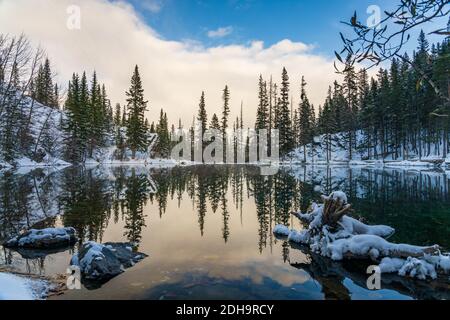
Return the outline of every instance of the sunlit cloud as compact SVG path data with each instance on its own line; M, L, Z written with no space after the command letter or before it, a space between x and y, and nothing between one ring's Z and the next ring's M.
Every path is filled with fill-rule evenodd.
M129 88L131 75L135 64L139 64L146 96L150 107L147 115L151 121L157 121L160 108L166 109L171 122L175 123L180 117L187 126L196 113L201 92L205 90L207 101L207 110L209 118L215 113L221 113L222 91L226 84L231 88L231 110L234 117L239 114L242 101L244 105L244 120L249 127L254 125L258 97L257 86L260 73L268 80L272 75L275 82L279 82L283 66L287 67L291 80L291 92L294 104L298 104L301 75L306 75L309 97L317 106L324 101L328 86L335 78L332 59L314 53L311 45L286 39L267 47L262 41L251 41L246 44L237 44L206 47L200 43L189 41L173 41L165 39L147 24L142 19L131 4L122 1L94 0L13 0L0 0L0 31L14 35L24 32L34 44L45 48L57 73L60 84L66 85L73 72L81 72L85 69L89 74L96 70L101 81L105 83L112 102L125 103L125 91ZM67 28L67 8L74 4L80 7L81 17L81 29L71 30Z
M208 37L211 38L220 38L225 37L233 33L233 27L231 26L227 26L229 27L221 27L216 30L212 30L208 31Z

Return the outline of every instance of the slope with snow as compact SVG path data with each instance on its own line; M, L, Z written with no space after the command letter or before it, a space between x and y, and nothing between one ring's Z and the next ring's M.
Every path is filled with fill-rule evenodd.
M65 167L73 164L64 161L64 145L65 133L63 129L63 123L67 116L63 110L48 107L28 97L23 97L20 104L23 105L23 112L30 120L29 128L33 143L30 152L33 156L22 154L18 154L14 160L7 162L3 159L0 151L0 169L23 168L56 167ZM158 136L150 133L148 137L149 145L146 152L137 152L135 159L131 159L131 151L126 149L123 155L119 157L119 151L115 143L115 132L107 133L106 147L94 149L93 158L86 159L85 163L93 165L103 164L108 165L117 165L126 164L152 166L173 166L177 164L176 161L165 159L153 159L152 151L158 142ZM46 140L48 146L44 147L44 139ZM125 135L125 128L122 128L122 134Z
M374 156L374 151L372 146L369 157L369 151L364 147L365 141L364 135L361 131L357 131L356 136L356 148L353 148L351 158L350 157L348 142L344 133L332 134L329 139L326 135L317 136L313 138L313 143L295 149L289 156L290 162L301 163L305 163L305 149L306 151L306 164L342 164L365 165L369 164L383 166L401 166L405 167L424 166L432 167L442 165L450 165L450 153L445 156L442 154L443 148L442 143L432 143L429 154L425 142L422 147L422 156L419 156L419 151L413 148L412 144L408 144L405 149L405 157L401 153L396 160L393 153L382 156L383 152L380 146L376 147L378 156ZM404 148L400 146L399 150L400 154Z

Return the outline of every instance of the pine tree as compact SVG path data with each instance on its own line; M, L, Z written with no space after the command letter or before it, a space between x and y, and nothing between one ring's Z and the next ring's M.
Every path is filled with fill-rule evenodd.
M121 108L120 103L117 103L115 109L114 119L114 123L116 127L120 127L122 125L121 120Z
M301 100L298 113L299 115L298 119L299 123L298 122L298 127L300 131L299 138L299 142L303 147L304 158L304 162L308 161L307 160L307 156L306 145L312 142L313 134L314 134L313 130L312 107L307 96L306 91L306 82L303 76L302 78L301 87Z
M197 119L200 124L201 136L202 138L205 133L207 129L207 114L206 109L205 94L203 91L200 99L199 108Z
M216 114L214 113L212 117L212 118L209 128L213 130L221 130L221 126L219 122L219 120Z
M279 129L280 145L280 154L285 157L294 147L294 143L292 131L292 125L290 117L289 96L289 79L287 71L284 67L283 69L282 76L281 90L280 88L281 97L280 97L277 109L278 109L278 114L275 120L275 129Z
M88 156L91 157L93 156L93 152L95 148L101 146L103 142L102 139L103 139L104 127L103 116L101 91L100 86L98 82L96 72L94 71L92 79L89 99L88 110L88 121L87 125L88 137Z
M223 106L221 122L221 126L223 142L223 147L224 157L223 161L226 162L227 146L227 141L228 119L230 112L230 105L229 107L230 99L230 92L228 86L226 85L223 91L222 100L223 98Z
M259 102L257 111L255 128L256 130L269 129L269 112L268 107L269 109L269 103L267 93L267 85L264 81L262 77L262 75L260 75L259 82L259 92L258 96Z
M67 119L64 124L65 138L65 159L71 162L76 163L83 161L83 140L82 132L84 123L81 123L85 120L83 117L83 109L80 103L80 83L79 76L74 73L70 82L69 81L67 98L64 107L67 115Z
M353 150L356 143L357 114L358 112L358 96L357 79L354 67L349 65L344 72L343 93L345 97L345 102L342 106L343 113L342 122L344 131L346 131L346 138L348 142L349 159L352 160L353 156Z
M211 122L209 128L211 130L218 131L216 132L221 132L221 127L218 116L214 113L212 117ZM215 137L211 137L210 142L214 142L216 138ZM212 152L212 156L215 157L215 155L216 155L215 150Z
M136 65L131 81L131 88L126 92L127 98L127 105L128 115L126 123L127 127L127 144L132 152L132 157L134 160L136 156L136 152L141 151L145 152L147 147L147 134L144 121L145 117L145 112L147 109L147 103L149 102L144 99L144 91L139 73L139 67Z
M160 156L164 158L168 158L170 154L171 142L168 126L168 118L166 113L161 108L159 121L156 127L156 132L158 135L158 144L157 151L159 152Z
M197 141L198 144L202 143L203 139L205 133L208 128L208 122L206 109L205 94L203 91L200 100L198 113L197 118L198 123L199 127L198 130L199 130L198 134ZM203 151L205 147L203 144L202 151Z

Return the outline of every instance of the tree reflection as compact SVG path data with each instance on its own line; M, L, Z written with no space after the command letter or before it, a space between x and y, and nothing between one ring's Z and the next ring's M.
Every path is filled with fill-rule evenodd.
M61 213L62 224L76 228L81 241L91 240L101 242L108 224L124 222L124 236L128 241L138 244L142 241L142 231L151 224L144 213L150 202L162 220L170 202L176 204L180 210L185 210L181 205L191 201L192 211L196 213L200 235L204 236L208 215L220 214L222 239L228 243L232 237L231 221L240 221L241 225L252 219L257 223L257 248L261 253L276 242L271 231L275 224L292 225L291 210L305 211L313 200L318 201L320 194L340 189L348 194L357 215L371 224L386 224L397 228L393 241L408 242L427 245L437 243L450 248L447 230L450 224L448 194L449 181L444 172L410 172L402 170L355 169L322 167L316 168L302 167L279 171L277 175L267 177L261 176L259 168L235 166L196 166L187 168L179 167L170 169L152 170L140 167L90 168L74 167L59 171L36 170L26 174L0 173L0 240L16 234L24 228L42 228L56 225L55 215ZM289 247L282 243L283 259L288 261ZM422 232L410 232L421 224ZM250 208L254 205L254 212L245 212L244 208ZM153 190L152 183L157 184L157 191Z
M64 172L63 179L64 183L61 198L62 207L64 214L62 218L64 225L74 227L76 230L79 238L80 244L87 240L101 242L104 231L108 224L112 209L113 194L111 191L110 184L106 176L96 170L80 168L70 168Z
M134 167L131 171L131 175L127 178L125 196L125 210L124 214L125 218L125 235L130 243L134 244L136 249L138 248L142 237L142 228L146 227L144 211L144 207L149 197L150 184L149 177L145 174L136 174Z

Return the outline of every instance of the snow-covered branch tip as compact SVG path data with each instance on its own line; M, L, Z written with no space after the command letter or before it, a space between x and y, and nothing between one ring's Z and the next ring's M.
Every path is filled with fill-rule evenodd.
M322 196L323 204L313 203L307 213L291 213L296 217L307 227L302 231L291 230L285 225L276 225L273 231L276 235L287 237L289 241L308 246L313 252L337 261L348 259L368 259L378 262L382 271L388 273L397 272L403 276L409 276L424 279L428 277L435 279L438 273L450 273L450 256L441 254L439 245L427 247L416 246L407 244L397 244L389 242L386 239L393 235L395 230L389 226L379 225L367 225L358 220L346 215L352 209L344 192L337 191L328 196Z

